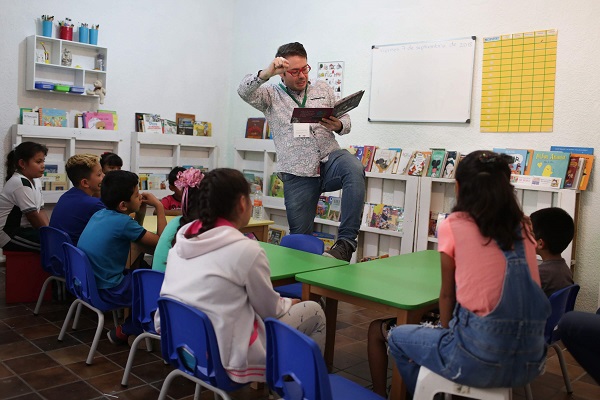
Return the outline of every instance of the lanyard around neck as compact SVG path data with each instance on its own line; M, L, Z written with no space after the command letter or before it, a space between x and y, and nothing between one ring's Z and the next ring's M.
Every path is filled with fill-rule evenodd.
M299 102L292 94L287 87L280 83L279 82L279 86L286 91L286 92L289 96L300 108L304 108L306 103L307 97L307 93L308 85L306 86L304 95L302 103Z

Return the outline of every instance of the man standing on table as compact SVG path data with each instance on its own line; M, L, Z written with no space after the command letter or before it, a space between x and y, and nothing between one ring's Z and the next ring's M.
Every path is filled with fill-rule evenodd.
M238 88L238 94L249 104L264 113L272 132L277 155L279 175L284 185L284 195L288 222L291 234L312 234L317 204L321 193L343 189L341 209L341 218L337 241L325 254L349 262L357 245L356 239L358 234L365 193L364 169L361 162L346 150L341 149L335 138L334 132L340 135L349 134L351 127L350 117L346 115L336 118L332 116L318 123L306 124L294 124L290 122L293 109L297 107L333 107L335 102L334 92L323 80L311 85L307 75L311 69L307 62L307 54L302 44L295 42L280 46L274 60L264 69L245 77ZM264 85L274 75L281 76L281 84Z

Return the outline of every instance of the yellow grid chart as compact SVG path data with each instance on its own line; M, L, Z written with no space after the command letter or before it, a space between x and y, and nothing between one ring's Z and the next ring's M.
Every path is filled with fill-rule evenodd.
M553 126L557 44L557 30L553 29L484 38L484 49L482 71L481 131L486 132L552 132Z

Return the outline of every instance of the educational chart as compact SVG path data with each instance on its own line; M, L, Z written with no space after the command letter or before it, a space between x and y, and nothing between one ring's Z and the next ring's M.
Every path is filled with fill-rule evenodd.
M553 128L557 43L557 29L511 34L484 38L482 77L481 132L552 132Z
M344 61L331 61L327 62L318 62L317 80L324 80L334 91L335 99L336 101L340 100L343 96L343 85Z

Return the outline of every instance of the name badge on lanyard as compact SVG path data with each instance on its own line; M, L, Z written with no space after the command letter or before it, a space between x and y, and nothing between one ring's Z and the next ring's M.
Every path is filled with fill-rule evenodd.
M310 123L293 123L293 136L296 138L310 137L311 135L310 127ZM307 92L308 86L306 86L302 103L299 102L289 91L287 87L280 83L279 85L288 95L300 108L304 108L306 103L307 97Z

